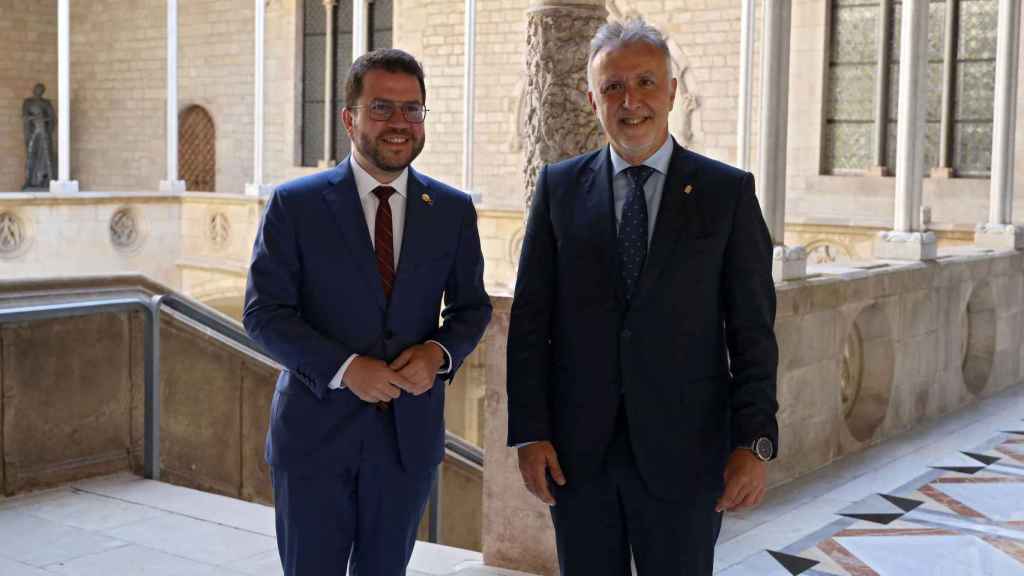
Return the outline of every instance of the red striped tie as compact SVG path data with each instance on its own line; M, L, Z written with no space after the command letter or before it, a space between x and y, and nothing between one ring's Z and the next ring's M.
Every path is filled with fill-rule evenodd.
M393 288L395 272L394 255L394 246L392 222L392 212L389 202L389 198L396 193L395 189L387 186L381 186L374 189L373 192L379 200L375 221L374 240L377 265L386 297L390 298Z

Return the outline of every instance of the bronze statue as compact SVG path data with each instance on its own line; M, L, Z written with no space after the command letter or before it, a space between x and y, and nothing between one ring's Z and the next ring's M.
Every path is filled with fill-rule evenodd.
M55 114L53 106L49 100L42 97L46 87L40 82L34 88L34 97L26 98L23 104L23 119L26 150L26 179L23 190L48 190L50 181L58 178L55 172L56 162L52 137Z

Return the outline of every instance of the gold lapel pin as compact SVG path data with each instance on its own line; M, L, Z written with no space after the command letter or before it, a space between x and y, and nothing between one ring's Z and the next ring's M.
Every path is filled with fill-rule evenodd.
M433 201L431 197L431 196L424 192L421 196L421 200L426 204L429 206L433 206Z
M684 188L683 192L688 195L692 193L693 189L692 185L687 184Z

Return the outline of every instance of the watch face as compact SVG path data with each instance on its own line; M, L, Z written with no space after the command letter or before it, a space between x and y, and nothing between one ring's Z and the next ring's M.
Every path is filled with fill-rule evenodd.
M767 461L771 459L773 455L773 443L768 437L761 437L755 442L754 449L755 454L763 461Z

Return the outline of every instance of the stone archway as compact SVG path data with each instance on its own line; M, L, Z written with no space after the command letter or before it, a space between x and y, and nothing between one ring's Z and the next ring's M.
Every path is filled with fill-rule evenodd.
M180 178L186 182L186 191L216 192L216 143L214 122L208 111L200 105L191 105L182 112L179 122L179 166Z

